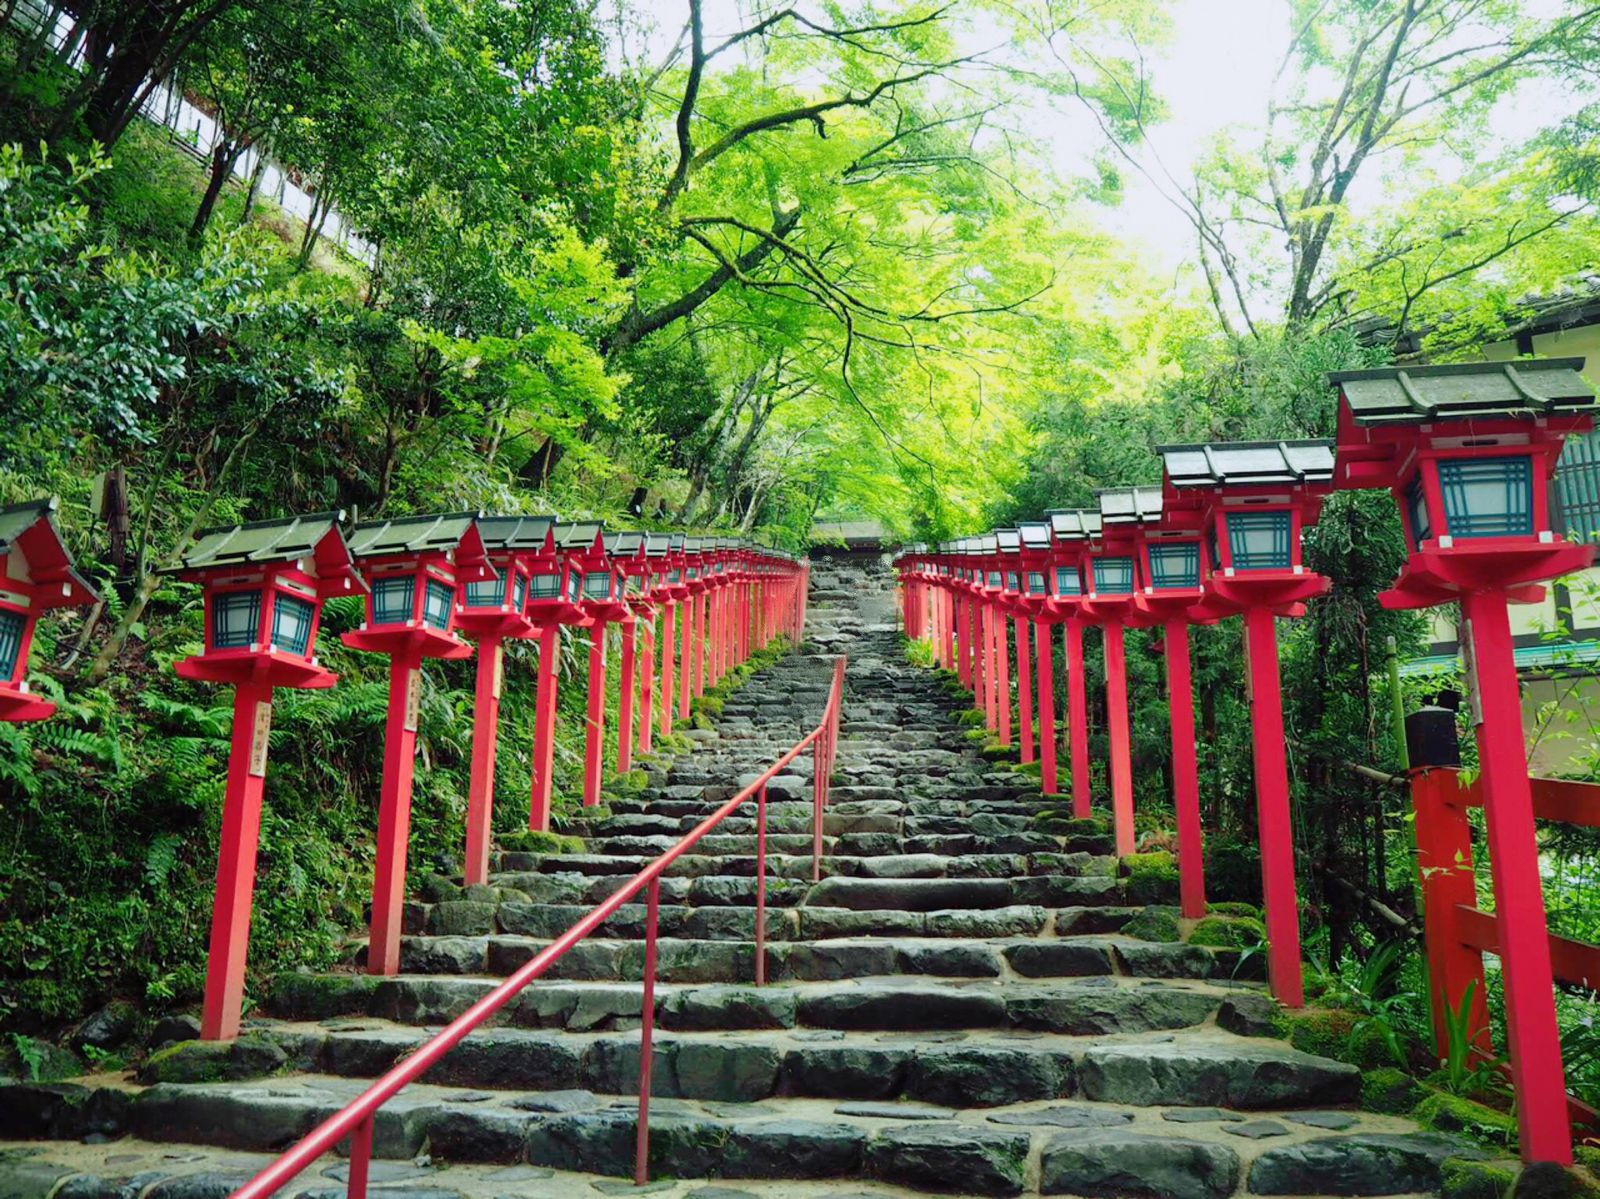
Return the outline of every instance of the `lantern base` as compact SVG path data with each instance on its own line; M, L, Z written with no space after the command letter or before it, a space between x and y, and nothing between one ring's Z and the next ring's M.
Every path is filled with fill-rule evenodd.
M1290 571L1252 572L1247 575L1225 576L1213 573L1207 585L1207 594L1192 610L1199 623L1207 623L1252 609L1264 608L1279 616L1292 617L1304 614L1304 600L1326 593L1331 588L1331 579L1311 572L1295 573Z
M364 629L344 633L340 640L353 649L384 654L396 657L410 655L420 658L463 659L472 656L473 646L452 635L429 626L413 627L393 629Z
M1512 603L1538 603L1545 595L1539 582L1587 568L1594 562L1597 547L1562 541L1546 542L1499 538L1481 539L1445 549L1426 549L1412 553L1393 588L1379 594L1380 603L1387 609L1408 609L1430 607L1457 600L1466 592L1497 590L1505 592Z
M628 618L631 612L627 602L601 601L599 602L584 602L583 610L592 623L616 623Z
M324 689L333 687L339 679L337 675L301 656L274 649L267 650L231 649L194 655L175 664L175 673L185 679L238 686L251 685L297 689Z
M56 704L38 698L13 685L0 685L0 722L15 723L38 721L50 717L56 710Z
M1189 620L1191 610L1205 598L1200 588L1188 588L1152 593L1140 593L1133 598L1137 614L1126 619L1130 627L1149 627L1166 623L1171 620Z
M536 636L537 630L532 622L525 617L516 613L493 610L468 610L457 614L455 625L459 631L473 638L492 637L525 639Z
M1127 626L1135 622L1135 596L1130 593L1126 595L1080 600L1076 614L1087 623L1101 626L1113 624Z
M537 628L542 628L552 625L564 625L576 627L585 627L589 622L589 618L579 605L563 600L535 600L529 602L527 612L529 621Z

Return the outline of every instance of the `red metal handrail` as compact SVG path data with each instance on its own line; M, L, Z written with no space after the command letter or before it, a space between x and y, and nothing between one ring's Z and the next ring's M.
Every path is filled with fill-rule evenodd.
M757 894L755 932L755 979L758 986L765 983L765 889L767 788L770 781L809 747L814 749L813 880L820 877L823 814L830 788L831 769L836 756L846 657L836 659L828 701L819 724L732 798L529 961L336 1114L327 1119L231 1195L233 1199L267 1199L345 1138L351 1137L348 1199L365 1199L376 1114L387 1101L441 1060L446 1054L642 890L648 887L635 1182L647 1182L649 1133L648 1124L651 1074L660 878L669 866L753 796L757 799Z

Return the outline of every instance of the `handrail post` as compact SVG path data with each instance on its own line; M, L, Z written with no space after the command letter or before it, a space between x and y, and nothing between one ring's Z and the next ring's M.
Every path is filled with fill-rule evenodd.
M649 1156L649 1104L652 1085L653 1063L653 1039L655 1008L655 989L657 969L657 942L660 886L658 875L649 884L647 895L646 947L643 977L643 992L641 1018L639 1093L636 1139L635 1184L643 1186L648 1180Z
M756 896L754 938L755 944L755 962L754 977L756 986L764 986L766 979L765 944L766 918L767 821L768 787L763 783L757 797L757 841Z
M365 1199L368 1188L376 1116L370 1116L357 1126L351 1136L348 1166L347 1199Z
M823 846L823 790L826 773L824 763L826 732L822 731L813 743L813 863L812 882L820 881L820 868Z

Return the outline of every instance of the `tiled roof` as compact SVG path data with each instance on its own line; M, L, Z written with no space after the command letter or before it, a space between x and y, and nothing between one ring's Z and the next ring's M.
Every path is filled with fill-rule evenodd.
M1103 524L1145 524L1160 521L1163 509L1161 486L1141 486L1101 490L1097 493L1100 504L1100 513Z
M487 549L494 551L541 549L552 526L556 523L554 517L546 516L485 516L478 519L478 528Z
M180 570L193 570L222 566L291 561L310 555L329 532L337 528L342 515L336 511L210 528L198 532L192 545L180 555Z
M1081 541L1098 535L1102 528L1102 517L1097 509L1054 510L1047 514L1054 539L1061 541Z
M1580 376L1585 361L1578 357L1505 362L1473 363L1331 372L1327 381L1339 387L1357 425L1374 425L1499 415L1518 415L1592 411L1596 404L1595 388Z
M379 555L455 549L483 514L478 512L460 512L447 514L431 514L359 523L351 530L348 540L351 553L357 557L370 557Z
M1176 488L1263 484L1299 484L1332 482L1334 464L1332 443L1325 440L1225 443L1156 447L1156 452L1162 457L1167 477Z

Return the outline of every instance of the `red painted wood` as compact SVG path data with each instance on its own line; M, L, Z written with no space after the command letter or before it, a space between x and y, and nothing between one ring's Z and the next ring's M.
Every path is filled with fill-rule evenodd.
M1005 612L997 606L991 608L991 622L994 640L995 684L994 690L996 711L999 722L999 743L1008 747L1012 742L1012 710L1008 621Z
M621 657L621 669L618 720L618 746L617 769L619 774L628 772L632 766L632 755L635 735L634 720L636 678L636 624L633 620L620 623Z
M958 652L957 663L958 676L963 686L970 691L973 687L972 664L972 631L970 613L971 604L959 596L956 601L956 617L959 639L957 647Z
M1200 807L1198 767L1188 625L1183 619L1173 619L1165 622L1163 638L1168 683L1175 812L1177 821L1181 911L1184 918L1201 918L1206 912L1203 830Z
M665 608L661 647L662 660L661 675L660 730L663 737L671 733L676 703L675 661L678 635L677 630L677 616L679 605L675 603L668 603Z
M1103 626L1107 697L1107 717L1109 748L1109 769L1112 797L1112 813L1116 851L1119 856L1131 855L1136 849L1130 751L1130 736L1124 639L1124 629L1120 623L1108 623Z
M1261 851L1268 950L1269 977L1274 997L1287 1008L1304 1007L1304 999L1293 835L1275 618L1269 609L1254 606L1245 611L1251 691L1252 728L1259 836Z
M653 1043L655 995L658 958L659 896L659 877L651 879L647 894L646 942L641 1009L641 1044L636 1137L635 1185L643 1186L649 1179L649 1111L653 1080Z
M1521 703L1505 594L1498 591L1475 591L1462 596L1463 613L1472 641L1482 719L1477 730L1485 815L1499 931L1509 1053L1516 1093L1522 1157L1528 1161L1573 1161L1562 1060L1553 995L1551 956L1540 876L1538 848L1521 715Z
M1027 619L1019 615L1014 618L1016 653L1016 686L1018 697L1020 736L1020 761L1026 764L1035 760L1033 694L1033 672L1031 666Z
M680 674L678 701L678 719L683 722L688 721L692 697L694 662L694 629L696 612L698 607L698 596L690 595L684 604L681 623Z
M420 656L396 652L390 659L389 707L386 730L384 772L381 791L367 968L372 975L392 976L398 972L416 742L416 730L407 719L408 697L420 670Z
M559 671L560 626L552 623L543 627L539 634L539 658L536 699L536 719L532 769L532 796L529 827L535 831L549 831L553 786L554 737L557 717L557 694Z
M653 749L655 675L656 617L652 614L641 619L642 647L642 661L640 665L640 713L637 745L640 755L649 755Z
M1486 995L1486 982L1481 953L1468 948L1461 912L1477 901L1470 825L1455 769L1434 769L1412 772L1411 786L1423 902L1425 941L1429 970L1430 997L1437 1052L1441 1060L1450 1051L1445 1011L1458 1011L1470 985L1473 997L1470 1009L1471 1040L1485 1053L1493 1053Z
M1087 691L1084 670L1083 623L1075 618L1069 618L1063 623L1067 673L1071 782L1074 815L1079 818L1092 817L1088 736Z
M588 702L586 721L585 763L582 802L585 807L598 806L602 784L607 668L607 626L603 623L598 623L591 628L591 643L589 657Z
M1034 624L1035 652L1039 714L1039 745L1041 768L1041 791L1046 794L1057 794L1058 783L1057 742L1054 684L1053 648L1048 624L1041 621Z
M225 794L201 1030L203 1041L228 1041L239 1034L260 830L265 773L252 773L258 713L264 704L270 716L272 688L242 683L235 690L227 788Z
M478 637L472 750L468 802L466 852L464 867L465 882L469 885L486 883L492 834L492 817L500 714L503 661L503 641L499 635L485 634Z

